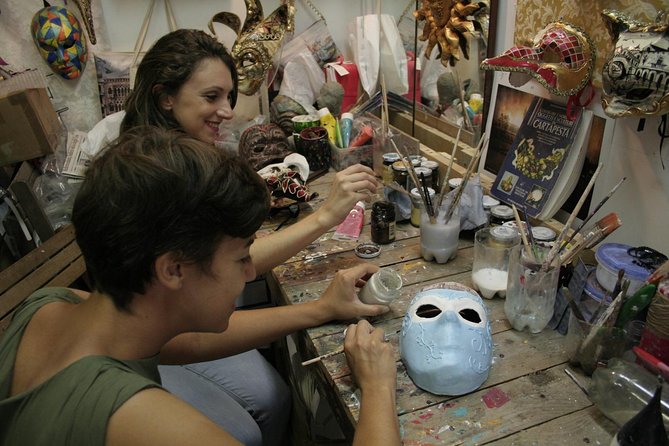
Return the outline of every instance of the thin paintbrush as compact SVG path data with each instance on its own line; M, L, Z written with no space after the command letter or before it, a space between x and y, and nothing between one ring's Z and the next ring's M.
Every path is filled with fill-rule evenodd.
M522 241L528 256L536 261L537 261L536 256L535 256L531 246L529 245L527 236L523 228L521 220L516 206L512 202L512 207L517 227L518 225L518 230L521 236Z
M591 219L600 208L606 203L622 184L626 179L624 176L610 191L595 207L590 213L583 221L578 227L562 245L560 249L563 250L573 239L585 226Z
M343 347L341 348L336 350L305 361L300 364L303 366L311 364L312 364L331 357L333 356L344 352L344 348Z
M609 213L601 219L583 235L583 237L574 244L566 251L561 254L560 257L561 264L567 264L571 262L575 256L579 254L584 249L590 246L593 246L601 241L612 232L623 224L616 213Z
M526 206L523 209L523 214L530 243L536 261L539 262L539 259L537 247L532 230L532 225L531 225L529 216L527 213Z
M542 268L544 271L548 269L560 249L561 245L575 218L584 203L598 176L604 164L600 163L595 171L568 219L556 240L554 245L545 258Z
M459 142L461 133L463 126L461 122L458 130L453 148L451 152L451 156L448 168L445 176L442 181L442 185L441 189L437 198L437 212L440 207L443 200L443 198L446 193L446 189L448 186L448 182L451 170L455 160L455 153L457 149Z
M424 172L420 172L420 177L421 185L420 185L423 189L426 201L425 204L426 208L426 212L429 217L434 218L435 214L434 213L433 205L432 201L430 197L429 191L425 177Z
M391 139L391 143L405 166L409 175L416 186L420 197L426 208L427 199L416 174L412 163L410 159L402 154L395 142ZM434 216L433 214L430 218L430 223L436 223Z
M448 210L444 221L447 222L449 221L454 211L458 205L470 177L478 164L478 160L480 159L481 150L480 151L480 146L476 153L474 157L471 161L456 194ZM482 134L482 138L484 137Z

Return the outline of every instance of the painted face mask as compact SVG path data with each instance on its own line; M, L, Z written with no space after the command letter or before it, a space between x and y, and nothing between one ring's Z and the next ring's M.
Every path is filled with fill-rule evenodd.
M75 16L64 7L56 6L49 6L38 11L33 17L31 24L31 34L40 54L54 72L66 79L75 79L81 76L86 64L88 57L86 40L79 22Z
M223 12L217 14L210 20L209 27L210 31L215 34L213 22L221 23L229 27L237 34L237 38L231 49L231 54L235 62L239 80L238 89L241 94L252 95L258 91L271 67L273 58L283 41L285 35L294 31L294 22L295 8L292 0L281 5L266 18L263 17L263 9L259 0L245 0L247 14L243 26L240 25L240 19L235 13Z
M654 24L639 22L617 11L611 10L603 10L602 15L614 42L614 51L603 66L602 77L603 90L602 95L602 105L606 114L613 118L641 115L661 115L669 112L669 81L667 77L669 70L669 14L659 13Z
M239 143L239 153L248 160L249 164L257 171L273 163L279 163L283 161L285 157L292 153L287 137L281 128L275 124L271 123L269 124L262 124L252 125L242 132Z
M594 45L588 35L579 28L566 22L558 21L548 25L535 37L533 46L521 46L513 47L499 56L486 59L480 65L481 69L490 70L523 72L533 77L552 93L561 96L572 96L580 92L590 81L594 67L596 52Z
M481 299L474 290L457 283L441 283L438 288L425 289L414 297L403 320L400 342L400 353L408 373L417 386L432 393L442 395L461 395L475 390L487 379L492 360L492 341L490 327L485 308Z

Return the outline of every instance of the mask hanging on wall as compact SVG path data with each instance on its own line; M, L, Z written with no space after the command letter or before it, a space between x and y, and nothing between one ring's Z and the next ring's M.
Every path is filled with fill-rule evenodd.
M639 22L618 11L610 10L603 10L602 15L614 43L614 52L603 65L602 80L603 85L602 98L602 105L606 114L613 118L633 116L661 115L669 112L669 15L665 12L659 13L654 24Z
M75 79L80 77L85 67L88 58L87 43L80 24L76 17L66 8L59 6L50 6L45 1L45 7L37 12L33 17L31 24L31 32L35 44L40 54L54 72L66 79Z
M258 91L271 67L273 59L283 42L285 35L294 32L294 22L295 8L292 0L281 5L267 17L264 18L262 6L259 0L245 0L247 14L243 26L237 14L226 12L221 12L212 17L209 23L209 30L215 35L213 23L221 23L231 28L236 33L237 38L231 49L231 54L235 62L239 80L238 89L241 94L252 95Z
M419 8L413 14L417 21L425 21L422 34L418 40L427 41L425 54L431 54L433 47L438 44L441 61L444 66L454 65L460 58L460 50L466 59L468 59L468 44L466 35L478 31L482 33L484 40L488 40L489 0L470 1L458 0L424 0Z
M532 76L553 94L560 96L574 96L579 94L590 82L595 64L596 50L590 37L581 29L564 21L558 21L549 24L536 35L532 46L518 46L508 49L499 56L485 59L480 65L480 69L514 72L521 72Z
M417 386L432 393L440 395L460 395L473 391L482 385L487 378L492 361L492 339L489 321L482 300L474 290L454 282L449 282L430 289L425 289L414 297L403 320L400 342L400 354L409 375Z

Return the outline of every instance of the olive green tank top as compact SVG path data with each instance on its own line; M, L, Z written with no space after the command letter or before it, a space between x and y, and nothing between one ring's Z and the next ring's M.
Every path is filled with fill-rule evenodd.
M68 366L46 381L26 392L8 398L18 346L25 329L35 312L45 304L56 301L81 302L81 298L62 288L45 288L34 293L15 310L12 322L0 342L0 445L56 446L61 445L104 445L108 420L115 411L134 394L146 388L159 387L160 379L157 368L158 361L157 357L136 361L121 361L105 356L93 356L85 357Z

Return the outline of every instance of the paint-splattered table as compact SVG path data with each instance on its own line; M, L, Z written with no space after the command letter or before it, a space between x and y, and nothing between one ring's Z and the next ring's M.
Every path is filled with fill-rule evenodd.
M492 326L494 360L488 379L478 390L464 396L454 397L433 395L415 386L407 374L399 355L398 340L402 319L412 298L422 287L436 282L453 281L472 287L471 270L473 255L472 235L463 233L456 258L443 265L421 259L419 230L408 224L398 224L395 243L383 246L380 256L370 260L377 265L397 271L404 281L401 297L392 303L390 312L370 321L376 326L383 327L395 349L398 374L397 408L404 445L457 445L461 444L522 445L548 445L609 444L617 426L602 415L579 387L564 371L568 368L565 338L551 329L535 335L513 330L505 318L502 299L485 300ZM311 366L301 367L301 361L342 347L345 322L338 322L303 331L293 337L296 351L287 362L292 364L290 379L298 404L312 405L309 397L317 393L328 400L347 443L352 438L359 410L357 390L343 354L339 354ZM289 305L316 299L328 285L337 270L349 267L361 261L352 251L359 242L370 241L369 214L367 210L366 226L357 242L333 241L328 233L273 272L268 282L280 304ZM322 196L310 204L314 209L324 200L333 176L332 172L312 183L311 188ZM589 380L577 369L570 369L584 386ZM318 443L311 432L311 443Z

